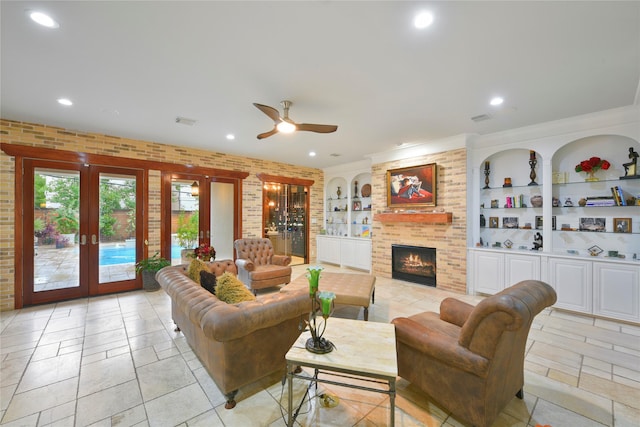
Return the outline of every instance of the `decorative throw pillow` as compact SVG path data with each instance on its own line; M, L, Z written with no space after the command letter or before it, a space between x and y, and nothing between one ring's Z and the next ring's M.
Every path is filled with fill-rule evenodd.
M229 304L233 304L245 301L252 301L256 299L252 292L234 275L228 272L225 272L217 278L216 295L220 300Z
M196 258L191 261L188 268L187 274L189 278L199 284L200 284L200 271L204 270L209 271L207 264L201 260Z
M205 270L200 270L200 280L201 286L214 295L216 294L216 278L215 274Z

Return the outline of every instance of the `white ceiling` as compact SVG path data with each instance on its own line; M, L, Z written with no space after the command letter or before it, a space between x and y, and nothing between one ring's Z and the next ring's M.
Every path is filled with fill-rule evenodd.
M244 1L148 1L74 2L1 1L1 117L75 129L321 168L364 159L367 154L391 150L401 142L418 143L466 133L485 134L636 103L640 71L640 2L589 1L547 2L510 2L306 1L302 2ZM290 116L294 121L338 125L338 131L331 134L300 132L257 140L256 134L270 130L274 123L251 104L255 102L280 108L280 100L293 100ZM27 18L26 9L47 10L61 25L55 30L40 27ZM411 24L414 13L427 8L435 14L435 23L426 30L416 30ZM499 109L488 105L490 97L500 94L506 101ZM174 123L178 115L198 121L191 127ZM68 96L75 104L71 107L60 106L55 99ZM492 119L475 123L470 117L490 114ZM229 132L237 136L233 142L224 138ZM314 159L307 155L311 150L318 152Z

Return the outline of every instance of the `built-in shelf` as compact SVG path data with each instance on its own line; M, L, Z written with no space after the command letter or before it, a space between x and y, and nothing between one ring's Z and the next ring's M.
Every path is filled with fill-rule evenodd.
M374 215L374 220L382 222L403 222L424 223L441 224L452 223L452 212L435 212L433 213L380 213Z

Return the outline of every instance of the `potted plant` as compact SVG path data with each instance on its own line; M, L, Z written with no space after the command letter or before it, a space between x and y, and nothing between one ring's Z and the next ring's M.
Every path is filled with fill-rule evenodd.
M178 217L177 222L176 236L178 241L178 245L182 248L181 253L181 257L182 263L188 263L189 261L188 256L195 247L198 241L199 223L198 211L193 212L187 219L184 211L181 211Z
M143 289L147 291L155 291L161 287L155 278L155 274L161 269L171 265L170 261L159 256L161 255L157 251L153 256L139 261L135 265L135 272L141 274L143 283Z

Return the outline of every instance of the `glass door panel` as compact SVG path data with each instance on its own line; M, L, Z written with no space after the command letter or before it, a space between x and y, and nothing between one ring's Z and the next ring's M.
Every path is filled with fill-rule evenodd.
M100 284L130 280L136 280L135 266L137 255L136 235L137 223L136 176L107 173L99 173L99 196L98 245L98 280Z
M199 208L199 199L200 185L195 186L193 180L188 180L174 179L171 184L171 216L170 220L171 228L171 257L172 265L176 265L188 263L192 260L188 256L199 243L199 217L200 213Z
M216 259L220 260L225 259L234 259L234 229L235 212L234 197L235 189L233 183L221 182L211 182L210 196L210 244L216 249Z
M306 211L307 191L304 186L271 182L264 184L263 189L264 209L263 213L265 236L271 240L276 254L281 255L287 255L292 257L292 265L306 263L306 250L307 244L306 227L307 215Z
M79 259L80 255L78 237L79 226L80 184L80 172L71 170L42 168L35 168L33 175L34 184L33 189L34 198L33 207L33 292L37 293L46 291L70 288L78 288L80 284L80 278Z

